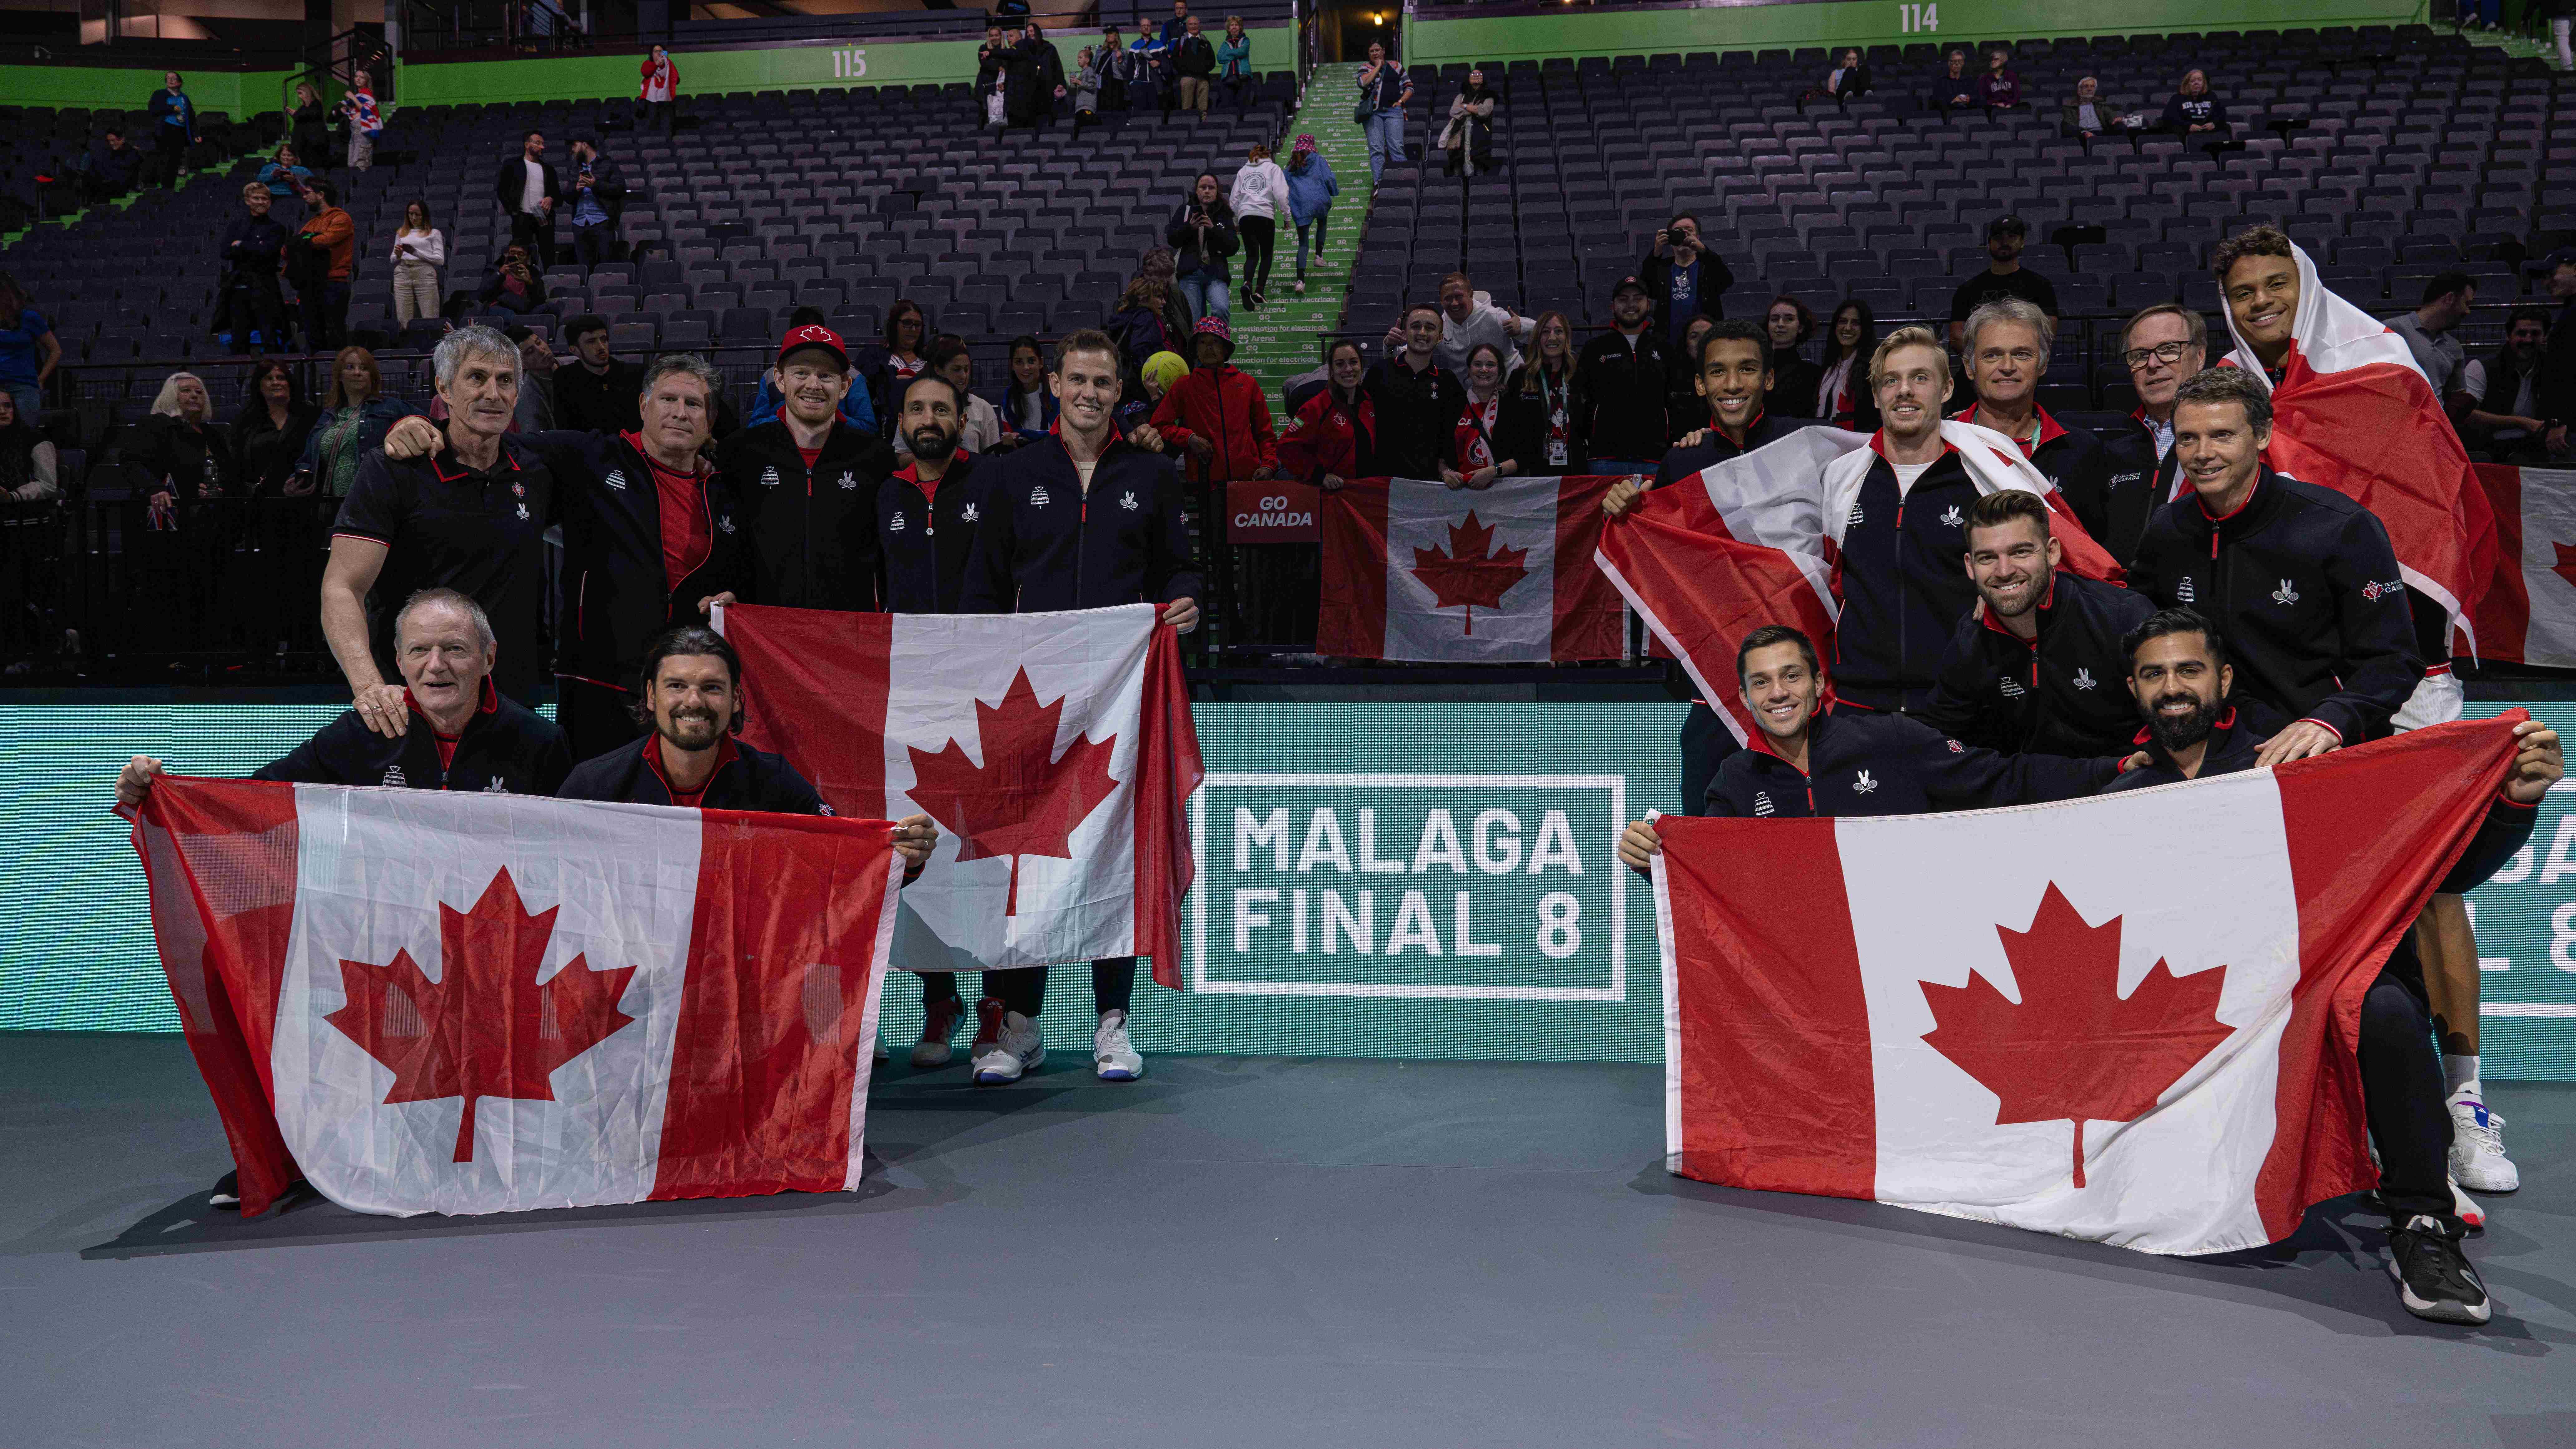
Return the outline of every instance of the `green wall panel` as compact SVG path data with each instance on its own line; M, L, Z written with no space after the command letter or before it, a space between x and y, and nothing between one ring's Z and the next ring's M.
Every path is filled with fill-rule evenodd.
M65 108L141 110L148 105L150 95L163 87L163 69L116 69L88 66L0 65L0 98L13 105ZM281 110L290 71L199 71L182 69L183 85L201 111L226 113L237 117Z

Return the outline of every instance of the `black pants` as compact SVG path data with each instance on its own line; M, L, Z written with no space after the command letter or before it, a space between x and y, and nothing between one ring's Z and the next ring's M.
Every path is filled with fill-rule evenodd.
M341 280L305 284L299 292L299 313L304 335L303 345L308 352L335 352L346 343L346 319L350 297L350 282Z
M1265 292L1275 254L1276 224L1273 218L1253 215L1238 218L1238 231L1242 241L1245 258L1243 285L1246 292L1257 295Z
M1682 784L1681 813L1691 815L1705 814L1709 788L1726 758L1742 749L1725 722L1706 704L1694 700L1681 728Z
M2381 1193L2393 1221L2402 1224L2417 1214L2432 1215L2456 1235L2461 1230L2447 1176L2452 1133L2441 1066L2432 1038L2430 1014L2420 986L2384 970L2365 995L2360 1018L2358 1058L2369 1130L2382 1162Z
M1039 967L983 972L983 994L1000 999L1007 1009L1034 1019L1043 1011L1049 968ZM1136 970L1136 958L1131 956L1092 962L1094 1013L1130 1009Z
M175 186L184 162L188 139L183 128L164 124L155 139L155 169L164 188Z
M573 231L574 251L577 263L587 270L614 259L615 239L613 226L603 223L589 226L576 226Z
M555 226L551 216L542 217L528 213L514 213L511 217L511 236L513 244L527 247L536 262L537 270L541 272L552 266L554 261Z
M658 124L667 136L675 136L676 101L651 101L639 100L638 105L641 114L640 131L648 132Z
M230 353L243 356L251 352L250 335L255 328L260 334L262 352L277 353L286 351L286 309L274 274L256 274L229 278L224 288L222 314L218 321L218 330L231 332Z
M564 731L575 764L603 755L642 736L646 730L635 722L629 708L633 696L627 691L558 675L557 723Z

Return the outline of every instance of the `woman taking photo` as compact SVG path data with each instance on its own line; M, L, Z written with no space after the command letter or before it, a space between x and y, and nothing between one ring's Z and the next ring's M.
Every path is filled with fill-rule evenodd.
M1470 351L1464 374L1467 402L1456 427L1456 468L1443 464L1442 479L1452 488L1485 489L1499 477L1513 476L1522 471L1517 460L1497 444L1504 392L1503 355L1496 343L1480 342Z
M1881 424L1867 372L1878 342L1872 310L1864 300L1846 299L1835 310L1828 328L1812 415L1848 430L1874 434Z
M479 302L489 309L521 315L538 310L547 300L546 289L526 247L512 244L499 258L478 295Z
M254 179L270 192L273 218L283 224L293 221L299 214L294 205L299 199L305 183L314 173L300 161L300 153L293 145L281 144L270 161L262 166Z
M292 494L317 492L331 498L346 497L362 456L382 447L386 433L396 420L421 413L419 408L383 393L379 366L370 350L354 346L341 349L334 359L331 381L298 465L298 476L284 490Z
M444 233L434 227L426 200L415 200L406 206L403 225L398 229L392 248L396 325L405 326L416 320L438 320L443 314L441 279L446 258Z
M1552 311L1538 317L1530 358L1507 379L1499 435L1504 454L1522 462L1528 472L1553 474L1582 473L1584 456L1572 432L1571 419L1579 413L1575 401L1575 359L1570 322L1564 313Z
M1290 211L1290 195L1285 173L1271 157L1270 147L1257 141L1250 146L1249 159L1234 179L1229 199L1243 247L1244 265L1242 300L1247 309L1259 310L1275 258L1277 218Z

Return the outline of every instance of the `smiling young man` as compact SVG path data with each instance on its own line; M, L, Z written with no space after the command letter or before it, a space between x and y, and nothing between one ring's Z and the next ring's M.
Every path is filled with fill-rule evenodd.
M1871 363L1871 382L1883 425L1868 445L1874 455L1843 525L1841 576L1843 611L1837 632L1834 671L1839 698L1872 711L1920 710L1928 703L1940 661L1960 620L1978 600L1962 564L1967 514L1980 495L1976 482L1940 430L1942 411L1953 391L1947 357L1934 334L1920 326L1899 329L1881 343Z
M2038 403L2038 385L2049 369L2055 326L2038 306L2016 299L2004 299L1975 308L1964 325L1963 358L1975 400L1959 419L2009 436L2035 468L2056 485L2079 522L2102 516L2108 492L2106 458L2101 444L2088 429L2066 430Z
M2052 535L2049 507L2036 493L2004 489L1980 498L1968 509L1966 569L1980 600L1955 631L1941 662L1924 721L1964 742L2014 754L2099 755L2127 749L2136 727L2135 711L2117 682L2128 670L2123 638L2156 607L2139 593L2059 569L2062 544Z
M1407 309L1402 320L1404 348L1369 367L1362 384L1374 418L1373 446L1360 458L1361 475L1438 479L1444 466L1454 463L1456 424L1466 405L1465 386L1456 373L1438 363L1437 350L1442 339L1443 315L1428 303L1417 303Z
M1200 577L1184 520L1179 476L1150 425L1119 438L1112 419L1121 394L1121 357L1117 344L1104 333L1085 328L1059 342L1049 380L1060 406L1056 433L1021 446L989 466L991 481L969 565L962 612L1033 613L1149 602L1161 605L1161 620L1185 633L1198 625ZM973 1049L972 1076L979 1085L1007 1084L1044 1059L1037 1018L1044 1005L1046 967L986 972ZM1129 957L1093 962L1095 1072L1102 1080L1133 1081L1146 1070L1127 1033L1136 959Z
M731 436L721 448L720 481L736 505L746 553L736 592L741 602L813 609L870 610L880 609L877 510L880 490L897 465L893 449L873 432L850 424L841 408L853 380L844 341L828 327L810 324L791 329L781 340L773 372L782 397L778 417Z
M1672 349L1651 324L1652 296L1638 277L1624 277L1612 288L1612 329L1586 343L1577 355L1572 425L1596 474L1642 474L1651 473L1669 448L1668 370Z

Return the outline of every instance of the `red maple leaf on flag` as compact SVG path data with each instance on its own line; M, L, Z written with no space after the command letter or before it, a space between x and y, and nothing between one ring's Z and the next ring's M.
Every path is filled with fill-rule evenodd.
M1016 883L1023 856L1069 857L1069 835L1118 784L1107 768L1116 736L1096 742L1078 738L1058 757L1055 745L1064 698L1040 705L1024 668L1017 672L998 707L976 700L980 768L953 739L935 753L908 746L916 780L909 793L917 805L960 838L959 862L999 856L1011 858L1005 916L1016 914Z
M2129 1122L2154 1107L2161 1094L2234 1030L2213 1018L2227 970L2224 966L2177 978L2161 958L2125 1000L2118 996L2120 916L2090 927L2052 881L2026 932L1996 927L2022 999L2017 1005L1976 974L1963 987L1921 983L1938 1027L1922 1039L2000 1097L1997 1124L2073 1119L2073 1186L2085 1186L2083 1128L2086 1119Z
M634 966L594 971L579 954L541 985L536 982L560 907L529 916L507 869L503 867L468 913L439 903L441 979L432 983L404 949L386 966L341 960L346 1005L324 1018L395 1074L385 1105L460 1096L464 1099L453 1162L472 1161L477 1102L484 1097L555 1101L549 1075L634 1020L617 1008Z
M1416 564L1411 572L1434 593L1436 607L1465 606L1467 634L1472 635L1473 606L1498 607L1502 596L1527 575L1525 548L1493 549L1494 529L1481 525L1472 509L1461 524L1450 524L1448 551L1415 547Z
M2576 548L2553 540L2552 545L2557 560L2550 570L2572 585L2576 585Z

